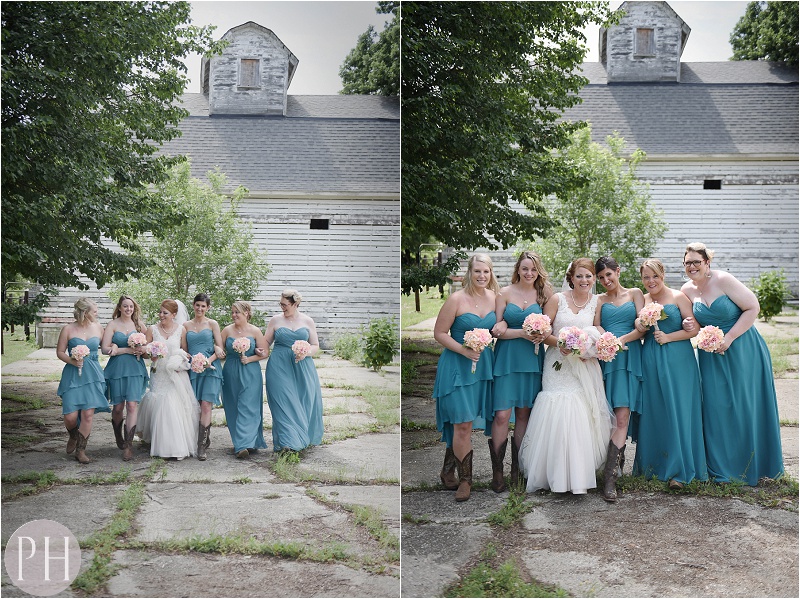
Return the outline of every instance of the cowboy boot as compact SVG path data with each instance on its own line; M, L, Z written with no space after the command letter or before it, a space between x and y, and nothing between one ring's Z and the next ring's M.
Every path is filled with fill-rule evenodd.
M78 427L77 424L74 428L68 429L69 437L68 442L66 446L66 453L71 454L75 451L77 444L78 439L77 435L78 431Z
M623 475L624 471L625 458L625 454L626 444L625 444L620 448L619 461L619 465L617 471L617 476L620 477Z
M458 468L459 476L459 485L455 495L455 500L460 502L468 500L470 496L472 480L472 470L473 452L472 450L465 455L465 457L460 461L455 457Z
M132 444L134 437L136 429L136 425L125 431L123 458L124 461L129 461L133 456L132 448Z
M125 443L123 433L124 420L121 419L118 424L115 423L112 416L112 427L114 431L115 439L118 449L124 449Z
M206 450L209 444L208 438L210 426L206 427L199 423L198 441L197 448L197 456L200 461L205 461L207 458Z
M440 478L444 487L448 490L456 490L459 486L459 482L455 473L456 467L456 459L452 447L447 447L445 455L444 462L440 475Z
M86 455L85 451L87 444L88 440L88 436L84 436L80 431L76 431L77 436L76 451L75 455L78 462L82 464L89 464L92 460Z
M491 489L497 493L503 492L506 488L503 475L503 463L506 451L508 440L505 440L498 450L495 450L492 437L488 441L492 466L492 476Z
M516 443L515 436L512 436L511 441L512 442L511 449L511 457L510 480L511 486L518 486L520 481L519 470L519 464L518 455L519 449Z
M616 471L618 466L619 461L620 449L615 446L613 441L609 441L609 445L604 470L604 480L603 499L609 502L616 502L617 498L616 485L617 475Z
M207 450L210 446L211 442L210 441L210 435L211 423L210 425L206 427L204 448Z

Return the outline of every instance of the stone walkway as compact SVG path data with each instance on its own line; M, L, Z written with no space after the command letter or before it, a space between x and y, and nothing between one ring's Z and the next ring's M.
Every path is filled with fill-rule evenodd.
M271 450L261 451L245 460L236 460L221 408L213 411L212 444L205 463L192 458L181 461L153 459L136 442L134 459L125 464L115 444L109 414L97 414L86 453L95 461L83 466L63 451L67 439L56 391L62 366L53 349L43 349L2 369L3 419L2 454L2 540L4 545L18 526L35 519L52 519L70 528L83 547L81 573L97 571L101 582L90 589L89 596L142 597L312 597L399 597L400 467L399 365L389 366L380 374L326 355L315 358L323 390L325 433L322 445L303 451L299 464L278 460ZM3 568L2 596L29 596L13 586ZM270 416L265 404L265 437L271 449ZM120 506L129 500L140 502L126 518ZM85 596L73 587L58 596ZM122 516L122 534L109 533ZM107 551L110 561L104 570L100 552ZM45 476L45 484L30 481Z

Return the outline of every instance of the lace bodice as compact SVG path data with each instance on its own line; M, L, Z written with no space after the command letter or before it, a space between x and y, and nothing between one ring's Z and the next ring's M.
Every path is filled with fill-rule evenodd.
M154 341L160 341L165 343L168 349L169 355L170 356L182 351L180 347L180 342L181 338L180 327L176 327L175 331L168 337L164 337L160 328L156 325L152 325L152 336Z
M588 302L577 314L573 313L564 294L558 293L559 305L557 313L552 326L555 335L562 328L571 326L575 326L584 329L593 325L598 296L594 293Z

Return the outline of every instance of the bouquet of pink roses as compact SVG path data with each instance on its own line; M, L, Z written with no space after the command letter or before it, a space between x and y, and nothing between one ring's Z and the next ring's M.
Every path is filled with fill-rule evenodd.
M605 332L597 339L595 346L598 359L607 362L614 360L618 352L622 350L622 343L612 332Z
M721 347L724 341L724 332L719 328L713 325L709 325L701 328L697 336L697 347L702 350L708 352L715 352Z
M587 351L591 344L588 333L576 326L562 328L559 332L557 342L558 347L570 350L573 355L581 356ZM552 365L557 371L561 369L562 363L557 361Z
M165 343L160 341L154 341L147 345L146 352L150 354L152 362L152 368L155 372L156 368L156 364L155 363L157 359L167 356L168 349Z
M667 315L663 306L655 301L644 306L638 315L640 322L646 327L655 326L658 331L658 321L667 319Z
M128 337L128 346L132 348L142 347L147 344L146 337L143 333L136 332L132 334ZM137 356L137 360L139 360L141 356Z
M245 337L242 337L235 339L232 345L233 350L243 356L250 348L250 342L249 338Z
M191 370L196 373L202 373L206 368L210 369L215 370L215 368L210 362L208 358L202 353L198 353L191 357Z
M488 329L477 328L465 332L463 345L478 352L482 352L487 347L493 343L494 339ZM473 361L471 373L475 373L477 364L477 361Z
M550 317L544 314L532 313L526 317L522 325L523 330L530 335L537 334L548 335L552 330ZM538 356L539 350L539 343L535 343L535 352Z
M79 365L78 367L79 373L79 377L82 376L82 369L83 359L90 354L90 349L85 345L81 344L73 347L70 353L71 357L79 361Z
M293 343L291 348L295 356L295 364L306 357L310 354L312 348L311 344L304 340L298 340Z

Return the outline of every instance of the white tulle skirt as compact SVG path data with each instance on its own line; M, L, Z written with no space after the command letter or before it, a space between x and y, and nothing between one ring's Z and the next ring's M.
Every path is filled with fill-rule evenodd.
M190 383L187 360L182 355L174 355L157 361L156 369L150 379L150 388L141 401L137 423L143 441L150 443L150 456L182 458L196 454L199 417L199 406Z

